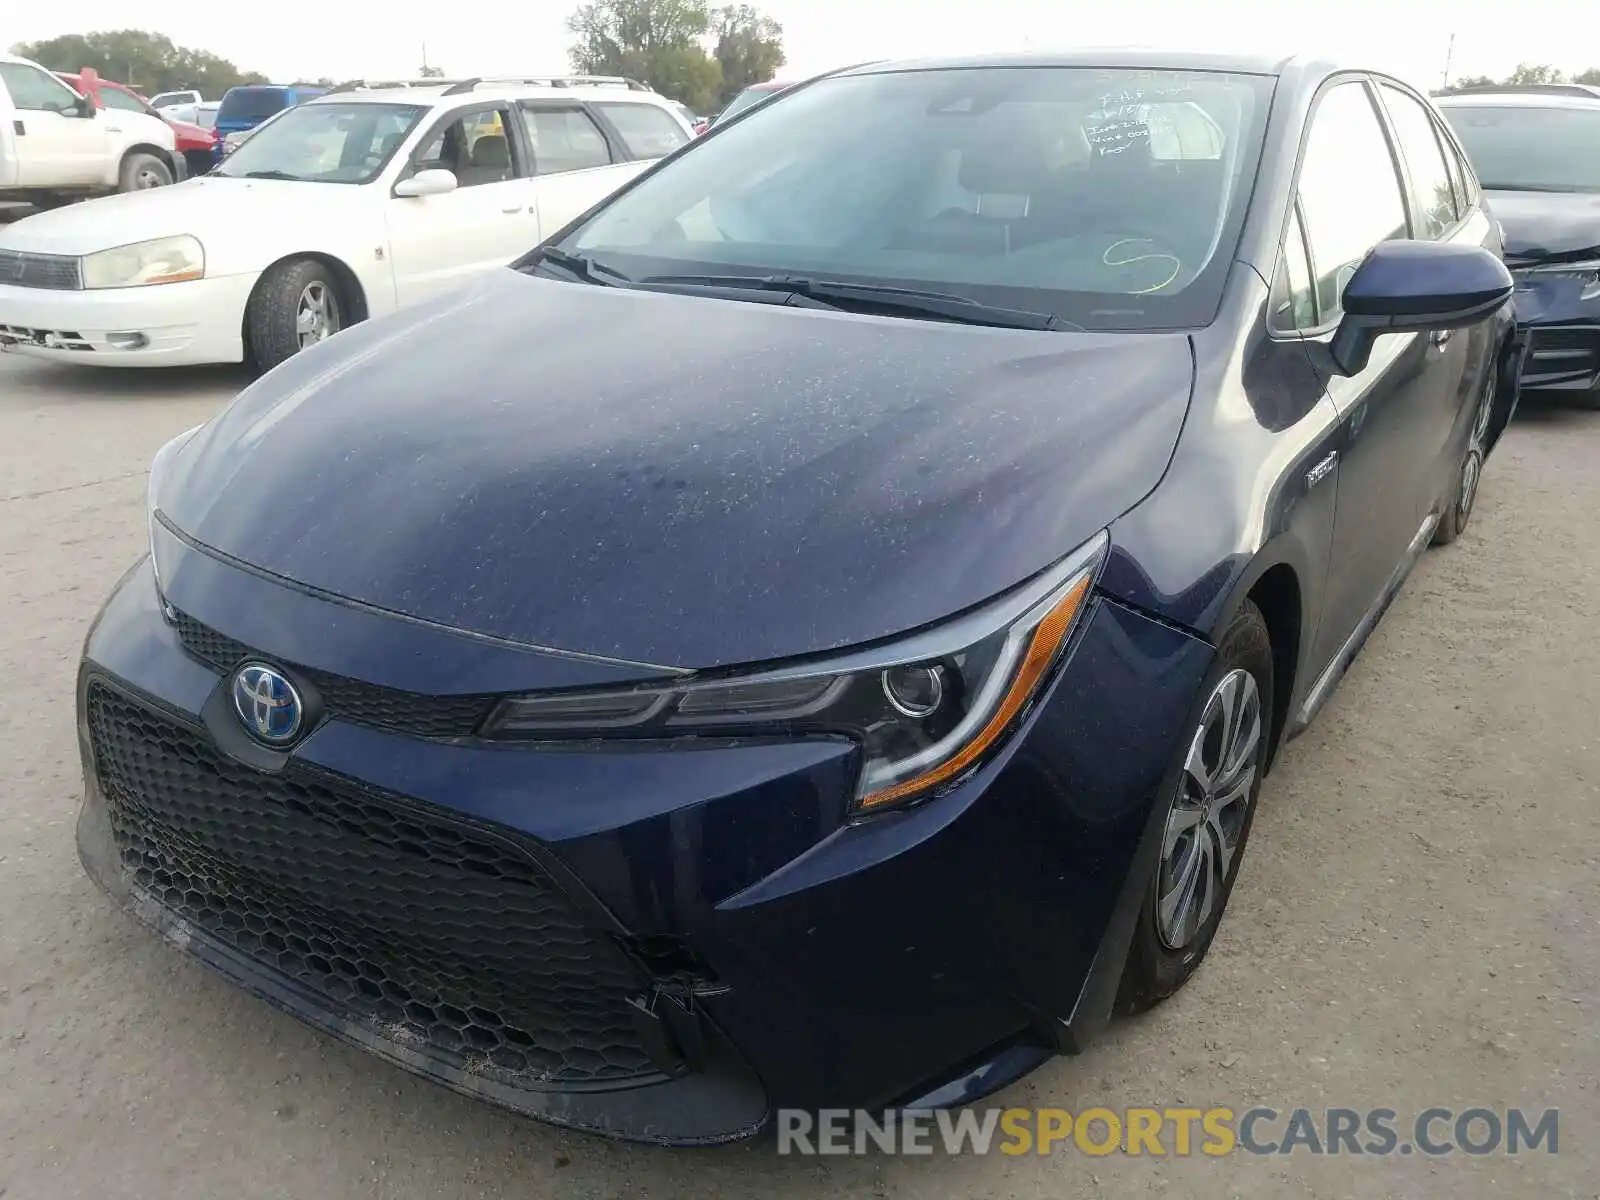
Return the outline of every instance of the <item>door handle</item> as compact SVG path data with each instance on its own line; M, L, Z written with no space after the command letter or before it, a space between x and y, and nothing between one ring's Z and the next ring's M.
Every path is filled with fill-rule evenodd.
M500 211L504 214L517 214L521 212L521 204L517 204L507 207L503 207Z
M1434 330L1429 332L1429 340L1431 345L1437 348L1443 348L1449 341L1453 335L1453 330Z

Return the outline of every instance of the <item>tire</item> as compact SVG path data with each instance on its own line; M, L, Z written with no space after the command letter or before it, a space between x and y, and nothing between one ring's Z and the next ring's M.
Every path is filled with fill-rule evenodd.
M127 154L123 159L119 174L118 192L123 193L167 186L173 183L173 172L169 164L155 154L137 151Z
M1219 639L1217 657L1198 694L1204 698L1201 714L1181 745L1178 783L1162 801L1161 841L1131 943L1116 1004L1125 1014L1145 1011L1177 992L1195 973L1207 953L1231 895L1253 823L1270 739L1273 709L1273 659L1269 631L1258 608L1247 600ZM1230 712L1235 715L1234 770L1223 772L1227 723L1218 719ZM1202 772L1221 787L1209 790L1198 777ZM1187 892L1182 885L1186 877L1195 883ZM1190 768L1198 761L1204 772Z
M1469 444L1458 467L1439 521L1435 528L1430 544L1435 547L1449 545L1465 532L1473 512L1485 458L1484 447L1494 405L1495 390L1491 388L1480 405L1469 439Z
M260 372L268 371L308 346L333 335L343 327L344 300L332 271L315 259L301 258L278 263L267 271L258 282L247 306L245 322L250 362ZM307 310L319 307L323 308L319 323L309 323L302 319Z

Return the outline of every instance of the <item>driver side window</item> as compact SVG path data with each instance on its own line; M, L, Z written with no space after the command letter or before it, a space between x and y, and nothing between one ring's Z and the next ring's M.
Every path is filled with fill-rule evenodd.
M100 101L104 108L142 113L146 112L146 108L132 96L112 88L102 87L99 93Z
M1381 241L1407 238L1409 230L1397 166L1365 84L1355 81L1334 85L1321 98L1314 113L1302 163L1299 185L1300 209L1314 273L1317 310L1323 324L1336 320L1342 312L1342 292L1365 255Z
M467 114L447 123L426 139L413 158L414 170L442 169L452 171L461 188L509 181L517 176L511 143L507 135L508 114L500 110L486 110Z
M16 108L20 110L71 112L78 101L78 95L71 89L42 70L24 63L0 63L0 84L4 85Z

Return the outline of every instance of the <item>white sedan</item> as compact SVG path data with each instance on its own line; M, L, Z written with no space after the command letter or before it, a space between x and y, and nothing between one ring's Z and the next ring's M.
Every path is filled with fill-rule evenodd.
M432 86L332 93L283 113L209 174L172 187L111 197L25 218L0 230L0 351L94 365L153 366L247 361L262 371L348 325L420 301L514 259L691 137L693 132L667 99L625 80L443 81Z

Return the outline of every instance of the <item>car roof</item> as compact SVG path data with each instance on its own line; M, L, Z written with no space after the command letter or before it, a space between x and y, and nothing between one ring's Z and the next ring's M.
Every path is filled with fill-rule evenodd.
M998 68L1102 67L1115 69L1200 70L1272 76L1284 74L1293 69L1332 73L1340 69L1362 70L1366 68L1299 53L1244 53L1221 51L1182 51L1132 46L1109 46L1066 50L877 61L846 69L838 74L872 74L911 71Z
M1513 89L1494 91L1488 89L1434 97L1434 103L1442 109L1470 107L1506 107L1591 110L1600 108L1600 95L1585 95L1573 93L1520 91Z

